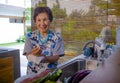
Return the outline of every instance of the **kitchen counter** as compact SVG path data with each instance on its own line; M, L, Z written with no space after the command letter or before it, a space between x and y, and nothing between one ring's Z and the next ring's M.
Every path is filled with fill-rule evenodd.
M0 47L0 83L13 83L15 79L16 80L19 76L20 78L20 56L19 49L15 49L9 48Z

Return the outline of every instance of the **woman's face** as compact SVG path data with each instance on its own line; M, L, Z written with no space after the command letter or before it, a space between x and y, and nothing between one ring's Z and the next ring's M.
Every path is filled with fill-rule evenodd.
M49 29L50 21L48 15L45 13L41 13L37 15L39 16L36 17L36 22L37 28L40 32L42 34L43 33L47 33L48 29Z

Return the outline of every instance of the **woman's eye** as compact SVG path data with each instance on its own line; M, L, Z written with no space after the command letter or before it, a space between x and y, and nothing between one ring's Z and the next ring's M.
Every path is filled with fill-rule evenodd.
M47 17L46 19L45 17L44 21L48 21Z
M46 18L44 19L40 19L36 20L39 22L44 21L48 21L50 20Z

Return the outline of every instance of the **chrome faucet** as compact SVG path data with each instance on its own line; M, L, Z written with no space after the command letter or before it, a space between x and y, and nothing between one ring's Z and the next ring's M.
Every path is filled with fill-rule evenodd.
M101 40L103 39L97 38L95 40L91 40L85 43L84 48L83 46L83 50L87 48L89 44L94 44L92 45L93 51L92 50L93 54L92 52L91 57L97 60L98 64L100 64L104 62L104 53L106 49L106 43L105 45L104 41Z

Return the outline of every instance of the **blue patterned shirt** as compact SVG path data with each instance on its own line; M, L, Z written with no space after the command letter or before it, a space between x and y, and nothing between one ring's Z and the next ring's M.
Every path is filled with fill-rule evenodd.
M47 39L47 41L43 43L41 41L40 43L39 34L38 36L39 32L40 31L36 30L32 32L31 32L26 35L26 39L24 49L23 54L30 52L31 52L31 51L33 48L33 46L38 45L39 45L40 49L42 49L42 53L47 56L51 56L58 55L58 56L64 54L64 48L62 39L61 35L50 30L49 31ZM53 68L57 66L57 62L53 63L49 63L47 64L47 68ZM34 63L34 66L33 65L33 63L30 62L30 64L28 63L29 64L28 67L29 65L35 69L34 67L36 65ZM44 64L46 63L41 63Z

